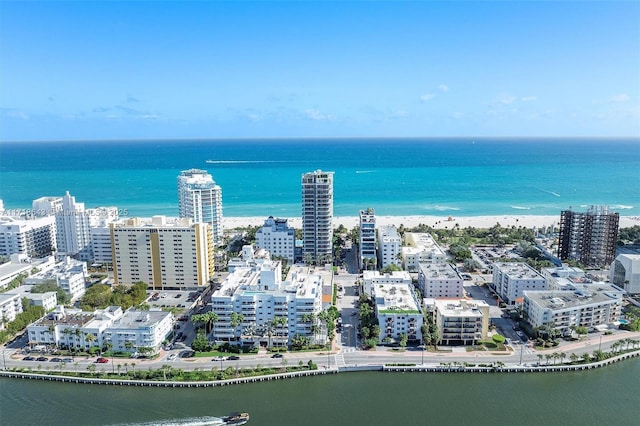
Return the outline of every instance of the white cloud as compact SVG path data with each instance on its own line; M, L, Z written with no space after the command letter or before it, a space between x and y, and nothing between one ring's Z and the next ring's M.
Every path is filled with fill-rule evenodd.
M431 93L427 93L420 96L420 98L421 100L426 102L434 98L436 95Z
M526 97L521 97L520 100L524 102L536 101L537 100L537 96L524 96Z
M449 91L449 87L445 84L440 84L438 87L439 90L443 92L447 92Z
M328 120L326 121L334 120L335 116L328 114L323 113L320 111L316 109L308 109L304 111L306 116L309 119L317 121L321 121Z
M503 104L504 105L509 105L516 101L516 97L509 95L504 95L499 99L499 103Z
M628 102L630 99L629 95L625 93L621 93L613 96L610 99L609 97L609 102L616 103Z

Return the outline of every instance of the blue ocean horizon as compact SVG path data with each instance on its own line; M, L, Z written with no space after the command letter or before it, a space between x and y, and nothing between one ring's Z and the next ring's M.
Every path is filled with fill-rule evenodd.
M45 196L62 196L67 190L88 207L115 206L133 216L178 215L176 180L180 170L195 168L207 170L222 188L224 217L270 216L300 217L300 180L303 173L319 169L334 172L334 215L355 217L361 209L373 207L378 215L438 215L475 216L513 214L536 215L555 215L568 208L583 210L590 205L609 205L611 210L626 216L640 215L640 139L553 138L365 138L291 139L141 140L50 142L0 142L0 195L6 209L29 209L33 199Z

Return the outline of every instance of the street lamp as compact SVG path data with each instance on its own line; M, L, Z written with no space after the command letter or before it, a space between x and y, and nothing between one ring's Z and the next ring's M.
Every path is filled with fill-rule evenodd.
M522 365L522 361L524 348L524 344L521 344L521 349L519 365Z
M598 337L600 337L599 343L599 347L598 351L601 351L602 335L602 334Z
M424 353L426 348L424 344L422 345L421 346L421 365L424 365Z

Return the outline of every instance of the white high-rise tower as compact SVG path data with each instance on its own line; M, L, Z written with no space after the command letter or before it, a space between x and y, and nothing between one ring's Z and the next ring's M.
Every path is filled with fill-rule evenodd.
M216 184L211 175L204 170L194 169L189 169L181 172L177 179L178 184L179 216L182 218L190 218L196 223L204 222L211 225L213 242L214 246L219 246L222 242L223 235L222 214L222 191L220 186Z
M307 261L323 264L332 262L333 210L333 172L325 172L319 170L303 174L302 179L302 211L303 233L303 258Z

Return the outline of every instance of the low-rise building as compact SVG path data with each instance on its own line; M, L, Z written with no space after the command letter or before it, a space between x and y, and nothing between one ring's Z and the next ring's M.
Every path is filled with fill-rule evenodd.
M614 284L623 289L629 294L640 294L640 255L626 254L622 254L617 256L611 266L610 273L610 281Z
M422 336L421 329L423 322L423 314L411 284L401 283L386 284L380 283L373 285L372 296L375 303L375 313L380 328L379 343L384 343L395 340L400 340L403 334L407 335L408 342L415 343L422 343Z
M405 246L402 247L402 257L405 270L412 272L417 271L420 263L443 263L447 261L447 256L445 252L436 242L430 234L426 233L405 233Z
M5 324L14 320L15 320L17 315L23 312L22 307L22 301L20 295L16 294L0 293L0 319L3 319L0 322L0 330L4 330Z
M377 284L402 284L411 285L412 281L410 274L406 271L393 271L389 273L382 274L378 271L363 271L363 289L366 294L372 295L373 291L373 286Z
M59 306L56 310L27 327L30 345L46 345L87 350L92 347L105 347L108 343L112 350L126 352L140 352L157 353L160 349L162 343L173 329L173 315L166 311L140 311L131 309L125 312L119 307L113 306L90 313L75 309L70 309Z
M451 265L447 263L420 263L418 270L418 287L422 293L422 297L429 298L459 298L463 297L464 293L463 285L464 281L462 277L457 270Z
M52 291L41 293L32 293L33 285L22 285L20 286L8 291L4 294L18 295L21 299L26 298L33 306L42 306L46 312L53 310L58 305L57 296L57 292Z
M517 298L523 297L523 291L540 290L547 290L547 280L535 270L526 263L518 262L511 263L507 262L498 262L493 264L493 274L492 285L501 300L509 304L515 304Z
M85 262L74 260L67 256L62 262L56 263L54 267L47 270L36 273L25 280L25 284L32 285L54 282L59 287L63 289L70 297L73 302L84 295L86 288L86 281L88 277L87 267Z
M620 318L623 298L623 291L618 287L604 283L576 286L574 291L524 291L523 311L527 320L532 327L539 327L552 324L554 328L558 329L567 334L572 326L586 327L590 331L601 325L613 323Z
M540 274L547 280L547 290L564 290L569 289L571 284L578 283L584 283L589 281L584 271L580 268L567 266L563 266L559 267L553 267L541 268Z
M486 302L481 300L449 299L428 299L426 304L433 309L435 322L438 330L439 344L448 345L454 345L458 344L469 345L474 345L477 341L486 339L488 335L489 325L489 306Z

